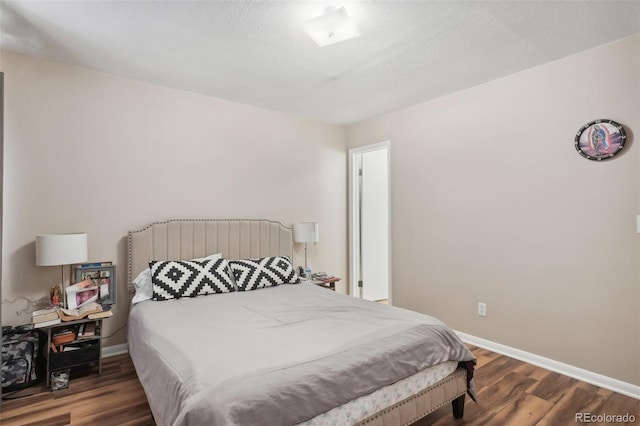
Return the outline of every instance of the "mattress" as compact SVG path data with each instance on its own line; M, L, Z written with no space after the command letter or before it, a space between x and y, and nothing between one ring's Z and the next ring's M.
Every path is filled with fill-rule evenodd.
M131 356L158 424L221 425L293 425L309 420L409 377L432 366L450 361L472 361L474 357L451 330L435 318L398 308L377 304L324 290L312 284L300 284L160 302L148 301L134 306L130 314L128 342Z

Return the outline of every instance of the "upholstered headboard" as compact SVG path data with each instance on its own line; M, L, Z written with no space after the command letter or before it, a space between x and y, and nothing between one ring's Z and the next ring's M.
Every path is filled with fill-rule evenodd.
M222 253L224 257L231 260L272 256L288 256L293 260L293 229L277 221L257 219L177 219L153 223L143 228L128 233L128 263L127 276L129 301L135 292L132 282L135 277L146 268L150 260L184 260L202 257L216 253Z

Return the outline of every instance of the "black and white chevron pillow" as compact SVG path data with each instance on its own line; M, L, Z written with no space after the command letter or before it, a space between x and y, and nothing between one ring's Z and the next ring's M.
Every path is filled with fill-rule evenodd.
M260 288L276 286L280 284L291 284L300 283L299 279L289 258L284 257L268 257L257 259L249 259L229 261L232 272L235 278L238 291L245 291L254 290Z
M228 272L228 264L226 259L221 259L198 261L149 261L153 291L153 299L159 301L219 293L225 293L235 291L235 286Z

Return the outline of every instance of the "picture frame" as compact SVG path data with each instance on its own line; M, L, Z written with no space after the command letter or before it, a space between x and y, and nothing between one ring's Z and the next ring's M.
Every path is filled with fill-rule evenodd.
M116 266L111 262L96 262L94 263L74 264L71 268L71 276L72 284L81 282L87 279L91 280L98 286L99 292L97 302L101 304L106 311L112 305L116 303L117 291L117 285Z
M590 122L581 127L576 134L574 141L574 145L579 154L588 160L599 161L609 159L621 152L625 145L626 141L626 134L623 126L613 120L605 119L599 119Z

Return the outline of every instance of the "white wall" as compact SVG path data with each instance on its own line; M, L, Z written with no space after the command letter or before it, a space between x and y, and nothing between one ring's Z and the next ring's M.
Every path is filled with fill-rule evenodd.
M531 69L436 100L348 127L349 148L387 140L391 141L393 304L436 316L458 330L634 384L640 384L640 237L636 232L635 217L640 211L640 151L635 137L640 131L640 39L639 35ZM609 118L625 125L629 136L628 147L614 159L598 163L579 157L572 142L579 127L596 118ZM487 318L476 315L477 302L487 302Z
M113 260L118 266L119 295L114 317L105 323L107 335L127 322L128 307L126 296L126 233L154 221L175 218L269 218L288 224L298 221L320 221L322 228L322 241L308 250L313 267L346 277L346 129L226 101L131 80L83 68L50 62L1 51L1 69L5 74L5 115L4 228L2 292L5 299L2 324L28 323L23 296L31 299L46 296L50 285L60 281L60 268L35 267L35 234L88 231L90 261ZM109 345L125 342L125 329L105 343ZM301 247L296 249L296 264L303 262Z

